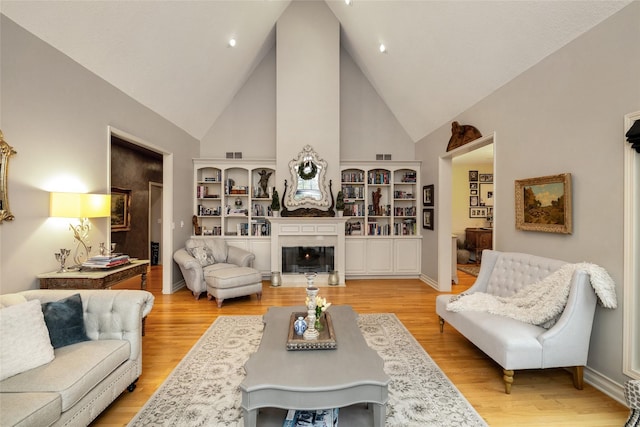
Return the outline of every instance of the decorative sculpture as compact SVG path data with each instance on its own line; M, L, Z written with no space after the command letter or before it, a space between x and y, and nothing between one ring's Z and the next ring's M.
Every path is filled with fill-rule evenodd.
M478 138L482 137L482 135L478 129L471 125L461 125L455 120L452 124L452 135L449 141L447 148L447 152L464 145Z

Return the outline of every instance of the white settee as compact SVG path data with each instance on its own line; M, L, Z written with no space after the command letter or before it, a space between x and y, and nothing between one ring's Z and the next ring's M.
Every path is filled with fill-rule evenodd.
M133 390L142 370L142 320L152 309L154 298L150 292L138 290L33 290L10 294L0 295L0 319L2 323L2 380L0 384L0 426L86 426L126 389ZM59 317L66 323L70 317L76 325L82 325L86 340L55 348L58 331L51 330L52 323L42 304L53 303L62 306ZM65 305L68 300L76 301L73 309ZM81 301L77 299L76 294L80 294Z
M570 367L573 371L574 386L581 390L583 386L583 368L587 361L591 331L598 296L605 307L615 308L616 304L613 282L605 271L592 264L569 264L563 261L520 253L484 250L481 267L476 283L461 296L439 295L436 299L436 311L440 319L440 330L442 334L445 322L451 325L503 368L505 392L510 394L515 370L563 367Z
M223 238L217 237L189 238L185 243L185 247L177 250L174 254L174 260L178 265L181 271L188 289L193 293L194 297L198 299L202 293L207 292L206 276L214 276L218 270L241 267L250 267L255 258L253 253L237 247L229 246Z

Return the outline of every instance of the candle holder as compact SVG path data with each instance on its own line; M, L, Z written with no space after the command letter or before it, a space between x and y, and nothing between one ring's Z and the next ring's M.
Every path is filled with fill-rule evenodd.
M60 252L54 254L56 258L57 261L60 262L60 269L56 272L60 273L63 273L68 271L65 266L66 260L70 254L70 250L68 249L60 249Z
M319 336L319 331L315 328L316 314L316 297L319 291L317 287L310 286L306 288L307 296L307 324L308 328L304 332L302 337L306 340L316 340ZM313 284L312 279L310 284ZM315 278L315 272L314 275Z
M307 287L310 288L314 287L314 281L317 275L317 273L315 272L308 272L304 274L307 281Z

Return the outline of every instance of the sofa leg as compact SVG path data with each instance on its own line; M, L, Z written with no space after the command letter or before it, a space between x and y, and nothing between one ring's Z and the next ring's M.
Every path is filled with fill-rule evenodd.
M223 303L223 299L219 298L216 298L217 307L220 308L221 308Z
M260 301L262 296L262 292L259 292L255 295L257 295L257 299Z
M195 291L192 292L195 299L198 300L199 300L200 296L200 293Z
M582 366L574 366L572 370L573 376L573 383L575 388L579 390L583 390L584 383L583 380L583 375L584 367Z
M138 377L136 380L127 387L127 389L129 392L133 392L137 386Z
M506 395L511 393L511 388L513 381L514 374L514 370L509 370L503 369L503 379L505 386L505 391Z
M443 330L445 322L443 318L439 316L440 333L443 333Z

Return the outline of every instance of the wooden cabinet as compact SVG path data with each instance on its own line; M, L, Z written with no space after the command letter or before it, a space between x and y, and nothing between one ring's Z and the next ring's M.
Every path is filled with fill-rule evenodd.
M488 228L465 228L465 236L467 244L467 248L475 254L476 265L480 263L481 254L484 249L493 249L492 243L493 239L492 233L492 229Z

